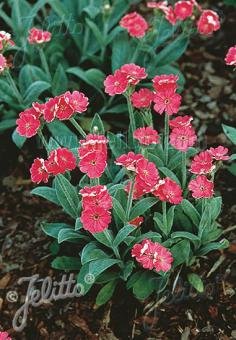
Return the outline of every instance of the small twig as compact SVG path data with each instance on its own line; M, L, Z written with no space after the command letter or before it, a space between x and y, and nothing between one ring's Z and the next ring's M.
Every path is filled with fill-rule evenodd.
M236 229L236 225L232 226L231 226L227 228L225 230L224 229L222 233L225 234L231 231Z
M145 315L149 315L154 309L158 307L163 303L164 303L167 298L167 296L164 296L154 304L145 314Z
M135 334L136 322L135 322L137 315L137 307L135 310L134 320L132 330L131 339L134 339L135 338Z
M222 254L219 258L214 264L208 273L206 277L208 278L212 273L216 271L221 264L222 264L225 259L226 258L224 254Z

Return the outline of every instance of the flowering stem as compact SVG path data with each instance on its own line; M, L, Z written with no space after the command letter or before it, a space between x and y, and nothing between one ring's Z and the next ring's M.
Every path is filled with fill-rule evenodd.
M75 119L75 118L72 117L70 120L70 121L72 124L80 134L81 135L85 138L86 137L86 133L85 132L82 128L77 122Z
M11 74L10 74L9 70L7 70L6 75L9 83L12 88L13 92L14 92L15 96L17 99L20 105L21 103L22 105L23 99L13 79L12 78Z
M133 179L132 178L130 190L129 191L127 203L126 214L126 220L128 223L129 219L130 213L132 206L133 196L134 190L135 180Z
M109 242L109 243L111 246L114 252L115 256L119 259L121 259L118 248L113 246L113 243L110 235L107 229L105 229L104 232L104 234L106 238Z
M48 64L44 53L43 48L39 47L39 54L41 61L42 66L44 69L48 78L51 81L52 80L51 75L50 73Z
M169 142L169 116L166 112L165 115L165 121L164 125L165 123L164 130L164 160L166 166L168 162L168 152L169 144L168 146Z
M135 125L135 121L133 108L130 97L130 94L127 94L126 96L128 107L130 121L131 131L132 137L133 139L133 134L136 128Z
M166 202L162 202L162 206L163 220L164 229L166 232L166 236L167 234L168 229L167 220L167 215Z
M182 152L182 186L183 190L185 189L187 176L186 167L186 152Z

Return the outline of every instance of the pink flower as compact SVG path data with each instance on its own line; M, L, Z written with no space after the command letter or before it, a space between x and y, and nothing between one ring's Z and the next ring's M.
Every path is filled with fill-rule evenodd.
M124 154L120 156L115 160L115 164L118 165L120 165L124 167L128 170L131 171L136 171L137 160L138 162L140 159L144 159L144 156L141 154L136 154L133 152L129 152L128 154Z
M147 75L147 74L144 67L140 67L140 66L133 63L129 63L131 64L124 64L120 69L121 72L126 75L126 76L128 80L129 84L133 85L137 85L141 80L146 79Z
M154 94L153 93L151 90L144 88L143 88L138 91L133 92L132 96L131 94L131 99L132 105L136 108L146 108L150 106L152 102Z
M225 61L227 65L236 65L236 45L230 48L229 49L225 58Z
M92 234L101 232L108 228L109 223L111 222L111 215L109 211L100 206L89 206L88 208L82 211L81 217L81 221L85 230L87 230L92 233Z
M103 154L96 151L92 151L84 156L79 162L79 167L81 172L86 173L86 175L90 178L100 178L103 173L104 172L107 165L106 157Z
M46 167L48 172L54 175L62 174L66 172L67 171L71 171L75 169L76 167L76 158L72 152L66 148L58 148L58 149L51 151L51 152L48 158L45 162Z
M175 3L174 10L175 15L178 20L185 20L187 18L192 16L193 12L194 5L193 4L191 1L177 1L179 2Z
M137 177L136 178L139 185L142 186L145 191L150 191L151 188L156 185L160 177L157 169L154 163L153 162L149 162L146 158L138 160L136 168Z
M134 138L138 140L140 144L144 145L157 144L159 143L159 137L158 132L151 127L143 127L136 129L134 132Z
M168 21L173 25L175 25L177 20L173 7L169 6L168 7L168 11L166 13L165 17L167 21Z
M211 155L208 151L204 151L202 152L201 152L193 158L190 169L190 173L191 172L195 174L206 174L210 173L214 169L213 160Z
M88 99L84 94L84 93L77 91L73 91L71 94L69 91L64 94L65 100L69 105L73 111L74 112L76 112L81 113L86 111L89 103Z
M176 128L187 127L191 127L191 122L193 119L193 117L189 116L179 116L175 118L170 121L169 124L170 128Z
M58 108L59 97L54 97L56 98L50 98L45 104L45 105L44 109L43 114L45 121L49 123L53 121L56 117L57 112Z
M212 157L213 158L218 161L222 161L227 160L231 157L228 156L228 148L226 148L222 146L219 146L215 148L211 147L208 151Z
M134 184L133 195L133 199L135 200L140 198L145 194L151 192L151 188L146 185L145 184L144 182L140 181L138 181L138 176L136 176ZM128 193L130 192L131 186L131 182L130 180L126 186L125 186L124 190Z
M33 163L30 169L31 177L32 182L39 184L41 182L47 183L48 182L49 174L45 164L45 160L44 159L36 158Z
M220 21L219 17L217 13L211 10L203 10L203 11L197 23L197 28L200 34L205 35L209 35L216 31L220 29Z
M64 94L58 97L57 105L56 116L59 120L67 120L71 118L75 112L74 111L66 99L65 95Z
M178 94L170 90L166 90L166 91L156 93L154 96L154 101L155 105L154 106L154 110L158 113L163 114L161 113L165 112L169 115L171 115L177 113L181 104L181 96Z
M170 134L170 144L176 149L180 151L185 152L187 151L189 147L192 147L195 143L197 139L197 137L195 132L193 128L188 126L181 126L183 127L175 128L174 128Z
M0 31L0 51L4 49L10 45L13 46L16 44L11 40L11 34L4 31Z
M191 180L188 186L189 190L192 191L192 196L197 199L202 198L210 198L213 196L214 192L214 184L212 181L208 180L206 176L202 175L198 175L196 178Z
M166 248L160 244L156 242L152 242L151 240L145 239L140 244L136 244L133 246L131 254L142 266L143 268L151 270L155 269L158 273L160 271L166 272L170 270L173 259L171 252Z
M161 10L164 14L166 19L167 20L173 25L175 25L176 21L176 18L173 7L169 6L167 1L154 2L152 1L147 3L147 7Z
M107 210L110 210L112 207L112 199L106 187L107 186L100 185L96 185L98 186L87 187L87 186L80 190L80 194L82 195L82 205L83 209L86 209L87 207L98 206L102 207Z
M38 130L40 127L40 121L34 114L34 109L29 109L24 112L19 113L19 117L16 121L17 127L17 131L20 135L25 137L30 138L37 134ZM31 111L32 113L32 114L30 113Z
M32 108L28 109L29 110L32 112L33 110L33 114L38 118L41 118L39 117L43 116L45 108L45 104L42 104L37 102L33 102L32 104Z
M169 178L165 178L165 179L159 181L159 182L156 186L153 191L153 195L157 197L162 201L165 201L174 204L180 204L183 198L182 195L182 190L181 188L176 182Z
M144 222L144 218L141 216L139 216L135 218L128 222L128 224L132 225L136 227L138 227Z
M49 42L51 39L51 33L47 31L44 31L40 29L34 28L32 28L29 32L28 40L30 44L41 44L47 42Z
M106 77L105 82L104 80L105 92L107 93L111 96L113 96L117 94L121 94L125 92L127 90L129 83L128 85L128 80L126 74L125 74L119 70L118 70L116 71L115 71L114 75L110 75Z
M0 55L0 73L2 73L7 67L7 61L5 57L1 54Z
M178 79L179 79L177 75L171 74L167 75L163 74L162 75L158 75L153 78L152 83L153 81L153 86L156 92L170 91L171 91L175 92L177 88L177 83Z
M7 332L0 332L0 340L12 340L12 339Z
M107 145L108 141L106 137L104 135L88 134L85 140L80 140L80 143L81 147L79 147L78 152L80 158L82 158L88 154L94 151L103 154L104 158L107 158Z
M144 18L139 14L136 12L131 12L133 13L126 14L120 21L120 26L126 29L130 35L130 36L138 38L142 38L145 34L148 28L148 24Z

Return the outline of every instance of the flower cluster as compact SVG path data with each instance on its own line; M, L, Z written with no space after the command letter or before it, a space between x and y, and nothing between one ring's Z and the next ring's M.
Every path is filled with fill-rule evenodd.
M66 148L58 148L58 149L51 151L49 155L47 160L40 158L36 158L33 163L30 169L31 177L32 182L38 183L42 182L47 183L50 175L54 176L59 174L63 174L67 171L71 171L75 169L76 165L76 158L72 152Z
M110 210L112 209L112 199L106 187L101 185L90 187L85 187L79 192L82 196L82 208L83 210L81 216L81 220L84 229L92 233L98 233L104 231L108 226L111 221L111 214Z
M193 197L198 199L201 198L211 198L214 193L214 185L213 181L208 179L207 176L211 175L216 168L217 162L224 161L229 159L228 153L228 149L221 146L217 146L219 147L209 149L201 152L193 158L190 166L190 170L193 174L197 175L196 178L192 179L189 184L188 187L191 192Z
M152 241L148 239L144 239L141 244L135 244L132 249L132 257L133 257L140 263L143 268L151 270L155 269L155 271L159 272L161 271L166 272L170 270L173 259L171 252L166 248L160 244L156 242L152 242Z
M145 194L150 193L159 180L159 173L154 163L149 161L141 154L136 154L132 152L127 153L129 154L124 154L116 159L115 163L124 167L128 171L129 171L135 176L134 179L130 180L128 184L124 189L129 192L131 190L133 191L133 195L132 195L134 199L138 199Z
M168 202L176 205L181 203L183 198L182 195L182 190L180 186L174 181L170 178L167 177L167 178L160 180L154 188L152 192L154 196L158 197L161 201L166 202Z
M236 45L234 46L229 48L229 49L226 55L225 60L225 61L227 65L231 65L236 66Z
M131 100L133 106L140 109L142 108L146 108L150 107L154 97L154 93L150 90L146 88L142 88L138 91L135 91L132 93Z
M130 36L138 38L142 38L145 34L148 28L148 24L144 18L139 14L136 12L131 12L133 13L126 14L120 21L120 26L126 29L130 35Z
M17 132L22 136L29 138L36 135L43 121L51 122L55 119L63 120L67 120L71 118L76 112L81 113L86 111L89 103L87 97L81 92L75 91L71 93L69 91L59 96L54 97L49 99L46 103L42 104L37 103L33 103L31 108L27 109L19 114L19 117L16 122L17 126Z
M11 39L11 34L4 31L0 31L0 51L1 51L10 46L14 46L15 44Z
M180 151L185 152L187 151L189 147L192 147L195 143L197 139L196 133L191 124L191 120L194 119L190 116L180 116L170 121L169 125L172 130L170 134L170 144L176 149Z
M174 6L168 5L168 1L152 2L147 2L147 7L159 10L164 13L165 19L174 25L179 21L183 21L189 18L193 21L195 19L194 10L195 9L200 12L200 16L196 24L199 33L203 35L209 35L216 31L220 28L220 21L219 17L217 13L211 10L203 10L196 0L192 0L186 1L182 0L176 2Z
M47 31L42 31L44 30L40 29L34 27L30 29L29 33L28 40L30 44L41 44L47 42L49 42L51 39L51 33Z
M80 140L80 146L78 150L79 158L79 165L80 171L86 174L90 178L100 178L104 171L107 165L107 145L108 141L105 136L101 135L88 134L85 140Z
M136 85L142 80L146 78L148 76L147 75L144 68L132 63L130 64L126 64L124 65L119 69L115 71L114 75L108 75L104 81L105 91L107 93L111 96L113 96L117 94L122 94L126 92L129 86Z

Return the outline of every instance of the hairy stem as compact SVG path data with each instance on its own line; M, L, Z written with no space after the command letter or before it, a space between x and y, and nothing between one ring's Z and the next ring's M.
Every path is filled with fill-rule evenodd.
M128 223L130 219L130 212L132 207L133 195L134 191L135 179L133 178L131 182L131 186L129 191L127 203L126 214L126 219Z
M185 189L187 176L186 161L186 152L182 152L182 186L183 190Z
M9 71L8 69L6 73L6 74L9 85L11 86L15 96L17 99L20 105L21 103L22 105L23 99L20 92L19 91L12 77L10 72Z
M133 139L133 134L136 128L135 123L134 113L133 108L131 101L130 94L127 94L126 96L128 107L130 121L131 131L132 137Z
M169 116L166 112L165 114L165 118L164 129L164 160L166 166L168 163L168 156L169 140Z
M52 79L51 74L49 68L48 63L43 50L40 46L39 48L39 54L41 61L42 66L45 71L47 76L50 82Z
M85 132L82 128L77 122L75 119L75 118L72 117L70 120L70 121L77 131L78 131L80 135L85 138L86 137L86 133Z

